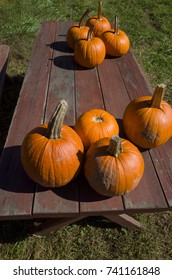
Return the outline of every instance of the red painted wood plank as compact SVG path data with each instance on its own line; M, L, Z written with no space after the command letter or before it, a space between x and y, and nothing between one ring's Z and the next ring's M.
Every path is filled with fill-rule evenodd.
M54 26L52 22L45 22L41 27L39 34L38 34L26 75L23 84L18 102L12 121L1 158L0 167L0 213L1 219L22 218L32 218L32 207L35 184L26 175L22 168L20 160L20 147L24 137L31 129L41 123L44 115L44 106L46 98L47 89L49 77L49 70L51 66L51 62L52 50L45 45L53 41L53 32Z
M146 210L148 211L153 209L158 212L158 209L166 209L167 207L166 199L165 198L161 188L161 185L157 176L156 171L153 164L150 156L148 152L146 151L142 153L145 164L145 169L144 174L137 188L124 196L125 209L128 210L135 210L137 211Z
M121 57L121 59L117 60L118 66L120 70L121 74L122 77L130 99L131 100L143 95L149 95L151 94L150 87L149 87L144 75L135 59L135 58L131 52L130 50L128 53Z
M51 74L49 84L48 96L47 101L45 119L44 121L47 122L49 119L57 104L61 99L65 99L68 104L68 111L65 118L64 122L68 125L73 126L75 122L75 95L74 72L74 65L73 54L72 50L68 46L66 40L66 35L68 28L72 25L68 22L58 21L58 24L56 21L56 35L55 39L51 43L49 47L53 49L53 60Z
M157 175L161 183L163 191L165 195L167 202L170 207L172 207L172 137L166 144L161 146L157 148L151 149L150 152L153 162L154 165L156 169Z
M75 77L76 97L76 116L77 118L83 113L91 109L104 109L104 103L102 98L102 94L99 81L98 73L96 68L90 69L85 69L77 65L76 66L75 73Z
M122 58L111 59L113 58L106 58L98 67L99 78L102 91L103 98L105 105L106 110L110 113L114 115L115 118L122 121L123 113L126 107L130 101L127 91L120 72L118 66L117 61L118 61ZM119 125L121 126L121 130L122 128L122 124L120 121Z
M75 119L75 100L74 77L74 69L73 54L67 45L66 40L66 34L70 24L62 21L56 23L56 34L54 39L51 43L49 47L53 49L53 64L51 70L47 99L45 115L45 122L49 119L57 104L61 99L65 99L67 101L69 108L67 114L65 118L64 123L68 125L74 125ZM75 215L73 216L79 215L79 190L78 186L74 181L64 187L53 189L48 189L48 190L37 185L36 187L35 194L33 210L33 217L52 217L56 216L59 217L68 216Z

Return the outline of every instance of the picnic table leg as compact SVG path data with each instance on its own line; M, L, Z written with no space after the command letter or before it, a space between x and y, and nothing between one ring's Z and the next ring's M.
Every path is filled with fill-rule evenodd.
M50 232L61 228L65 226L69 225L82 219L86 217L84 216L79 216L70 218L69 217L65 218L51 218L47 221L39 224L38 226L34 226L34 228L32 228L30 233L38 235L43 235Z
M142 224L138 221L132 217L126 214L122 214L114 215L111 214L107 215L102 215L106 218L110 220L115 223L119 224L120 226L129 228L130 229L139 229L144 227L143 224Z

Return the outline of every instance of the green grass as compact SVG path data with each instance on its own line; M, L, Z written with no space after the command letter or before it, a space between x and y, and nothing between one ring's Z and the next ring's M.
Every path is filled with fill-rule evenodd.
M108 223L97 217L90 218L66 227L57 231L50 233L43 237L31 236L27 235L28 229L31 225L31 221L26 221L0 222L0 259L172 259L172 214L168 212L164 213L152 214L139 214L134 216L146 225L146 229L138 230L127 230L109 222ZM65 0L61 1L53 0L0 0L0 44L5 43L10 45L10 57L7 72L11 80L5 87L1 100L0 107L1 130L0 133L0 148L2 149L8 130L12 116L19 94L22 83L27 67L35 37L39 29L40 23L45 20L65 20L78 21L83 12L89 7L92 14L96 14L97 4L97 0L85 1L81 0L69 1ZM172 46L171 37L172 23L171 0L124 0L103 0L103 14L113 23L115 14L119 15L120 21L120 28L124 30L129 36L131 43L131 48L137 59L141 65L150 81L152 88L158 83L168 83L172 82ZM172 103L172 92L168 90L165 97L168 102Z

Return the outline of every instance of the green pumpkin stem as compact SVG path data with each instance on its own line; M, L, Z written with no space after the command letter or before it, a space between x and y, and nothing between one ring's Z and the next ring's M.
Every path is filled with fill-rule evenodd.
M153 108L157 108L160 109L162 108L161 104L162 100L167 88L167 86L163 84L160 84L156 86L152 96L151 103L151 105L149 105Z
M101 20L102 18L102 1L99 0L98 3L98 20Z
M87 41L92 40L92 35L95 24L92 24L89 29L88 32L87 37Z
M84 20L88 15L90 11L89 10L88 8L82 16L79 22L79 28L83 27L84 25Z
M115 19L114 28L114 33L117 34L118 34L119 29L118 26L118 19L117 15L115 15Z
M52 115L48 124L48 128L50 132L49 137L51 139L55 139L62 138L61 133L61 129L63 122L65 116L68 108L68 105L66 101L65 100L61 100L58 104L53 114Z
M115 157L118 157L121 152L123 151L122 146L122 139L117 135L115 135L110 139L110 143L107 150L109 154Z

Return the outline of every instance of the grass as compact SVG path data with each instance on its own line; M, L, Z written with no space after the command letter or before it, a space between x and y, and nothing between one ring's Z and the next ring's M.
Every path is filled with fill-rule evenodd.
M105 222L101 217L93 217L74 224L54 232L50 233L43 237L31 236L27 235L28 229L31 225L31 221L20 221L0 222L0 259L172 259L172 214L168 212L156 214L140 214L134 215L137 219L145 224L147 229L137 230L127 230L109 222ZM10 55L7 72L10 78L10 82L6 83L0 104L0 117L1 121L0 142L0 149L2 150L6 137L28 63L35 37L39 29L40 23L45 20L65 20L78 21L82 13L89 7L92 14L96 14L97 4L97 0L91 0L85 1L81 0L69 1L65 0L61 1L51 0L18 0L14 1L6 0L0 0L0 44L10 44ZM128 0L124 1L120 0L103 0L103 15L113 22L115 13L120 17L120 28L124 30L129 36L132 50L148 76L152 89L158 83L163 83L167 84L171 83L172 63L172 56L171 37L172 23L171 0ZM169 89L164 97L168 102L172 104L172 94Z

